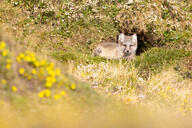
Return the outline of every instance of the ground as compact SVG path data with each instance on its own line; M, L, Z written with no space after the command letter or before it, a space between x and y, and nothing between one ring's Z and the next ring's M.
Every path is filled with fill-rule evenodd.
M33 0L0 0L0 97L0 127L5 128L14 127L18 128L25 127L51 127L94 127L115 127L168 127L172 128L187 127L191 127L192 97L192 28L191 24L192 20L192 2L189 0L179 2L175 0L148 0L142 1L136 0L130 3L125 0L120 0L116 1L112 0L98 0L94 1L88 0L78 1L74 0L62 1L58 0L54 1L48 0L41 1ZM102 58L92 56L92 50L100 43L107 40L116 41L117 35L122 32L128 35L136 33L138 36L139 46L136 58L128 63L126 60L109 60Z

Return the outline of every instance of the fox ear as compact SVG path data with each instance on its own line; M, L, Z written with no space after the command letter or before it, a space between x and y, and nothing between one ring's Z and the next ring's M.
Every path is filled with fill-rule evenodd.
M133 35L132 36L132 41L135 43L137 43L137 35L135 34Z
M125 35L122 33L121 33L118 38L118 42L120 43L124 42L125 38Z

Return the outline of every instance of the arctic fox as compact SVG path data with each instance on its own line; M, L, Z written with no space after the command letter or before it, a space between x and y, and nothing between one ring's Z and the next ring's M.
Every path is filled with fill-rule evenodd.
M99 56L109 59L118 59L125 58L129 60L129 59L133 59L136 55L137 45L137 35L135 34L131 36L125 36L125 34L121 33L118 38L118 43L112 42L107 42L99 44L94 50L93 53L94 56Z

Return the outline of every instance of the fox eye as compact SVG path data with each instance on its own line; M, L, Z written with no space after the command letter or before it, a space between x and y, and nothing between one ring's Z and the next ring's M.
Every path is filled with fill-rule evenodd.
M120 44L123 46L127 46L128 45L124 43Z

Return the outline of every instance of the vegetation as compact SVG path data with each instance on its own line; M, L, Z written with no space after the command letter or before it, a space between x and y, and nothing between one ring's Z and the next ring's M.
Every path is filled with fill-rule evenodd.
M167 0L146 0L142 1L136 0L132 1L122 0L54 0L0 0L0 123L0 128L45 127L49 128L56 127L97 127L159 127L177 128L182 127L191 127L192 109L192 30L192 0L181 1ZM96 45L106 40L117 41L117 35L121 32L130 35L134 33L138 35L139 46L136 58L128 63L126 60L109 60L102 58L92 56L92 51Z

